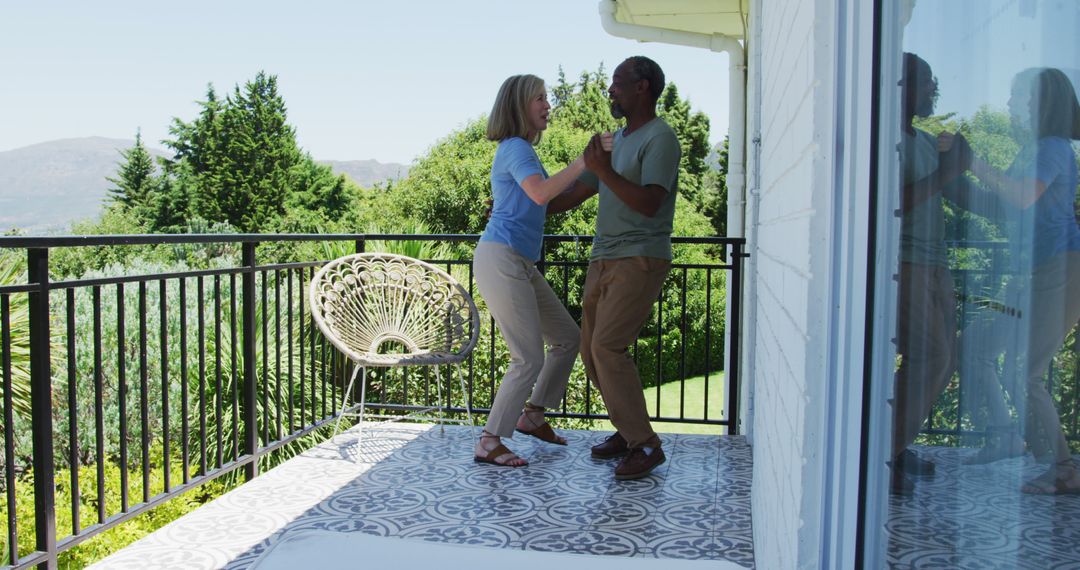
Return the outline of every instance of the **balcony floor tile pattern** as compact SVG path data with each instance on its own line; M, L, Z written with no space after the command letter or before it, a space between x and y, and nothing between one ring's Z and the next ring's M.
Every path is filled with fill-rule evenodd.
M1044 472L1048 466L1036 464L1030 455L997 462L989 465L963 465L961 461L974 450L962 448L918 447L917 454L937 465L934 477L913 478L916 491L909 497L889 496L889 504L887 556L890 568L1020 569L1031 570L1080 568L1080 496L1045 496L1027 495L1020 492L1021 485Z
M347 432L289 461L97 564L97 568L137 569L164 568L254 568L273 546L303 533L331 531L495 548L627 557L721 560L752 568L754 564L751 519L751 448L740 436L662 435L668 460L649 477L635 481L614 481L615 460L592 460L588 450L611 432L562 431L570 445L556 447L519 434L508 444L531 463L528 467L515 469L478 464L471 460L474 437L468 427L447 426L444 432L433 426L397 423L365 427L362 445L357 445L356 431Z

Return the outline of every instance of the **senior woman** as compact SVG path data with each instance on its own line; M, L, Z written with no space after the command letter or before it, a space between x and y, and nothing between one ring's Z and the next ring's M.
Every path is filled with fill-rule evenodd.
M548 125L550 106L543 81L534 75L518 75L507 78L500 88L488 120L486 138L498 142L491 173L494 206L473 258L477 285L510 351L510 364L500 384L487 423L475 450L474 461L512 467L527 466L527 461L506 447L501 438L511 437L515 430L554 444L565 445L566 440L557 435L545 419L545 409L557 406L564 393L580 342L580 329L534 264L540 255L548 202L570 187L585 168L581 155L559 173L549 177L533 148Z

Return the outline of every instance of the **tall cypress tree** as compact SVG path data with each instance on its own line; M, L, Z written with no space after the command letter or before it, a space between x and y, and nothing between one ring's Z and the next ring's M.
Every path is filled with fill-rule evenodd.
M573 84L568 83L561 66L557 83L551 90L554 101L552 112L552 120L574 128L594 133L605 131L612 131L621 126L621 121L614 119L610 113L610 102L607 91L609 81L602 64L596 72L582 72L577 83Z
M187 227L187 220L190 210L190 198L187 179L167 176L161 176L158 181L155 190L150 196L144 218L149 222L150 231L156 233L180 233Z
M258 231L273 224L284 214L286 198L292 190L289 172L301 162L302 156L295 139L294 129L287 124L286 106L277 89L277 78L260 71L254 81L247 82L243 88L237 86L228 100L222 119L221 141L222 145L221 193L218 201L226 221L243 231Z
M213 221L221 221L225 219L219 204L220 185L219 181L223 160L221 156L221 142L223 102L219 101L212 85L207 86L206 100L198 103L202 108L198 117L189 124L175 118L169 132L174 138L163 143L174 151L174 158L165 164L168 175L178 177L179 183L173 188L184 188L187 195L187 210L180 217L187 219L196 217Z
M726 136L723 141L715 147L715 164L710 167L702 178L702 212L709 217L712 225L718 236L727 236L727 188L726 183L728 168L729 140Z
M125 160L117 172L117 178L106 178L116 186L108 189L108 200L121 205L124 209L139 208L147 205L151 191L155 183L154 176L155 165L152 157L146 149L141 140L141 132L137 132L134 146L120 153Z
M288 196L295 191L307 191L307 188L294 188L291 173L305 158L295 141L295 131L287 122L286 105L277 90L277 77L259 71L255 79L235 88L224 101L220 101L211 85L199 116L194 122L186 123L177 119L170 131L175 139L165 143L176 152L170 170L189 180L174 187L188 190L187 200L172 200L172 204L186 204L188 217L199 217L214 222L226 222L244 232L256 232L272 226L284 215Z
M710 151L708 139L710 126L708 117L704 113L698 112L691 113L689 100L680 99L677 87L674 83L669 83L659 99L657 112L674 130L679 140L682 153L680 172L679 188L686 198L703 210L704 200L702 193L702 179L708 168L706 160Z

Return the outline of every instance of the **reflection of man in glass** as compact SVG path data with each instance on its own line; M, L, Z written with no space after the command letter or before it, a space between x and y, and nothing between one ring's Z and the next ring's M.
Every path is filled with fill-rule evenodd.
M960 177L970 157L969 149L962 145L941 153L937 136L913 127L914 117L928 117L933 113L938 87L929 65L915 54L905 53L903 57L902 98L902 139L900 147L902 180L897 350L901 358L895 376L894 418L891 491L905 495L914 488L907 475L929 476L933 474L935 465L920 458L908 449L955 369L957 348L956 310L953 278L948 268L943 195L956 202L967 202L959 194L967 188Z

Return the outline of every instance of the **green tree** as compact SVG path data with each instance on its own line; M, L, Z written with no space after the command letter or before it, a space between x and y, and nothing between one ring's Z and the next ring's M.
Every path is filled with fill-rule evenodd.
M722 172L710 167L709 160L712 149L709 144L710 125L709 118L700 111L692 111L690 101L679 97L677 86L673 82L665 88L658 103L658 115L672 127L680 143L682 155L680 166L679 189L681 195L708 217L716 234L726 235L726 185L727 141L716 149Z
M141 216L153 233L182 233L187 225L190 211L190 177L171 176L167 174L158 178ZM167 164L165 168L167 172L175 167Z
M552 123L559 123L572 128L591 133L616 130L622 124L610 114L610 101L607 95L609 79L601 64L595 72L581 72L577 83L568 83L563 70L560 65L557 84L552 88L553 108L551 112Z
M716 235L727 236L727 199L728 195L726 183L728 169L729 139L725 136L724 140L714 148L716 164L710 165L702 178L701 197L701 211L709 218Z
M108 199L120 205L126 209L147 207L152 189L156 183L154 175L155 167L153 158L142 143L141 132L137 131L135 143L132 147L121 152L125 162L118 169L116 178L106 178L116 186L108 189Z
M8 297L10 317L6 324L11 340L11 398L14 411L28 421L31 413L30 388L29 309L26 295L12 295ZM0 286L20 285L26 283L25 262L15 250L0 250ZM0 395L4 390L4 386L0 385Z
M680 167L679 190L690 201L700 207L703 201L702 192L702 178L708 169L706 161L711 148L708 141L710 125L708 117L702 112L691 112L690 102L679 97L677 85L670 83L666 87L658 102L657 112L674 130L679 140L682 153Z
M294 129L287 124L285 103L277 91L277 78L260 72L254 80L234 89L221 116L221 131L218 143L222 150L217 187L210 189L221 211L223 220L245 232L257 232L284 214L285 197L290 189L290 170L301 162L301 154L296 142Z
M302 160L291 169L288 187L298 190L290 193L286 196L285 207L287 211L303 210L317 213L328 220L340 217L352 207L357 197L358 187L343 175L335 175L330 167L316 162L306 152Z
M963 133L975 151L996 168L1004 170L1011 164L1020 148L1018 141L1029 135L1015 132L1008 112L995 110L988 106L982 106L968 119L963 119L959 121L941 120L942 129L930 131L936 134L946 129ZM953 114L943 116L944 119L951 119Z
M224 217L214 189L220 186L218 179L222 168L222 127L221 114L225 103L219 100L212 84L207 86L206 100L198 103L202 108L197 118L188 124L175 117L169 133L175 138L162 142L174 151L174 158L166 162L165 169L168 175L181 177L185 182L184 187L190 190L189 208L195 214L207 220L222 221Z
M55 279L79 277L91 270L99 270L111 265L120 266L149 253L155 246L130 246L126 247L108 246L94 246L90 247L62 248L54 249L50 254L50 274ZM123 208L118 204L107 204L97 220L72 223L71 234L76 235L102 235L141 234L149 232L148 225L139 219L133 210Z
M212 84L208 89L198 118L189 123L176 119L170 131L175 138L164 143L176 153L168 165L168 171L179 179L179 183L170 187L166 199L160 205L160 211L173 225L196 216L215 222L223 221L243 232L255 232L278 226L293 193L314 191L316 196L328 196L333 202L313 208L326 210L340 205L347 197L342 181L334 179L327 168L320 170L297 145L295 128L288 124L285 102L278 90L278 78L260 70L254 80L235 86L231 95L220 102ZM178 208L187 208L184 216L177 216ZM311 209L311 200L298 199Z
M411 169L408 177L392 187L392 201L400 218L420 221L434 233L477 233L483 229L485 223L483 202L490 194L490 171L496 145L486 139L486 117L479 117L439 141Z

